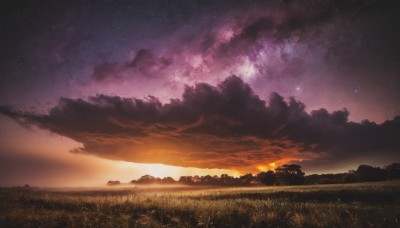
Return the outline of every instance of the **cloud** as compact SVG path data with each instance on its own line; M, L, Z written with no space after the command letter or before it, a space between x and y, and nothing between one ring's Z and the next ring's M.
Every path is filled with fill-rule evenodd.
M93 70L92 79L99 82L103 81L112 80L122 79L121 71L121 67L116 63L113 63L105 62L95 66Z
M155 97L148 97L144 99L124 98L116 96L98 95L87 100L63 98L46 115L16 111L9 107L1 107L0 111L23 125L34 125L82 143L83 147L72 150L76 153L88 153L111 159L148 163L160 163L172 165L206 168L229 168L243 171L254 170L257 165L284 159L289 160L306 160L311 161L323 158L333 162L340 160L375 154L399 158L400 143L398 139L400 135L400 117L378 124L367 121L356 123L348 121L349 112L345 109L330 113L324 109L315 110L310 113L305 112L305 105L292 97L287 101L277 93L271 93L268 103L254 94L250 86L237 77L231 76L215 87L201 82L192 87L186 87L181 99L172 99L169 103L163 104Z
M150 50L146 49L140 49L133 60L129 65L129 67L136 69L140 72L144 74L149 75L151 76L152 74L161 70L165 68L171 64L172 60L167 58L161 57L156 57Z
M97 82L101 82L105 81L107 82L122 81L128 78L137 76L154 77L167 67L172 64L172 60L168 58L155 56L151 50L147 49L140 49L135 56L131 62L121 63L113 63L105 62L98 64L94 66L92 75L91 77L93 81Z

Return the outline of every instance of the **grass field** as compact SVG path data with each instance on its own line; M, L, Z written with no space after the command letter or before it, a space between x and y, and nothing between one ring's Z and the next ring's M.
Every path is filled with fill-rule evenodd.
M400 182L380 182L378 183L369 183L334 185L230 188L186 188L182 187L158 188L107 188L92 190L85 189L79 190L64 190L12 188L0 188L0 227L113 227L400 227Z

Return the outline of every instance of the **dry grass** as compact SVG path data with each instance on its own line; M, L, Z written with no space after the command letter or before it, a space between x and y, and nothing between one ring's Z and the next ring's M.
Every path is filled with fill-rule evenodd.
M13 189L5 188L0 190L0 227L57 227L61 226L76 227L400 227L400 182L383 182L381 183L279 187L230 188L196 189L181 188L135 189L72 191Z

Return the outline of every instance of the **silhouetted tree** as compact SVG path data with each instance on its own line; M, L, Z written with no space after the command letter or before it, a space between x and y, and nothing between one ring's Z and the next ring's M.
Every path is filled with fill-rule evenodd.
M391 163L393 164L389 165L384 168L387 172L387 177L390 179L400 179L400 163Z
M174 184L176 181L171 177L163 177L165 178L161 179L161 183L164 184Z
M235 179L227 174L221 174L220 179L221 186L222 185L231 185L234 183L232 183L234 180Z
M190 178L192 178L192 182L196 183L200 183L201 181L201 177L197 175L194 176Z
M118 180L114 181L111 180L107 182L107 185L112 186L119 185L120 184L120 180L119 182Z
M357 175L355 170L349 170L347 174L344 176L343 181L345 183L352 183L359 182L360 180L358 176Z
M266 172L262 172L257 175L257 180L263 184L268 185L275 185L277 182L277 178L274 172L270 170Z
M386 171L378 167L374 167L367 165L360 165L356 171L356 174L362 182L363 181L369 182L372 181L381 181L386 179Z
M285 164L275 169L275 174L278 179L279 184L297 185L304 184L304 177L305 173L301 170L301 166L296 164Z
M194 182L192 181L192 177L190 176L181 176L178 182L179 182L183 184L193 184Z
M344 183L353 182L356 180L351 178L356 175L352 175L347 173L337 173L335 174L314 174L306 176L305 177L304 183L307 184L329 184Z
M248 185L251 184L251 183L254 179L253 175L250 173L248 174L246 174L239 177L240 183L244 185Z
M136 183L141 184L148 184L155 183L156 179L156 178L150 175L145 175L141 177L136 181Z
M254 176L250 173L237 177L230 176L227 174L223 174L220 176L215 175L213 176L208 175L204 176L181 176L178 182L182 184L193 185L235 186L240 186L251 185L256 181L263 184L268 185L280 184L285 185L312 184L323 184L346 183L351 183L363 181L379 181L389 179L400 179L400 163L393 163L383 169L379 167L374 167L367 165L360 165L356 171L352 170L348 171L348 173L324 174L314 174L306 176L299 165L295 164L286 164L279 167L273 171L262 172ZM132 180L130 184L150 184L154 183L161 184L172 184L177 182L172 177L166 177L162 179L148 175L144 175L137 180ZM108 185L116 185L120 184L119 181L109 181Z
M201 183L206 184L211 184L212 182L213 177L209 175L205 175L207 176L202 176L201 179Z

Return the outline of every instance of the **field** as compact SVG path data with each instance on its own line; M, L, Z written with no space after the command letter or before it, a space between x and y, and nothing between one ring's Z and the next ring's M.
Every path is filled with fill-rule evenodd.
M143 188L105 188L93 190L88 189L76 190L71 189L67 190L16 188L0 188L0 227L113 227L400 227L400 182L378 182L369 183L334 185L290 186L234 188L187 188L183 187Z

